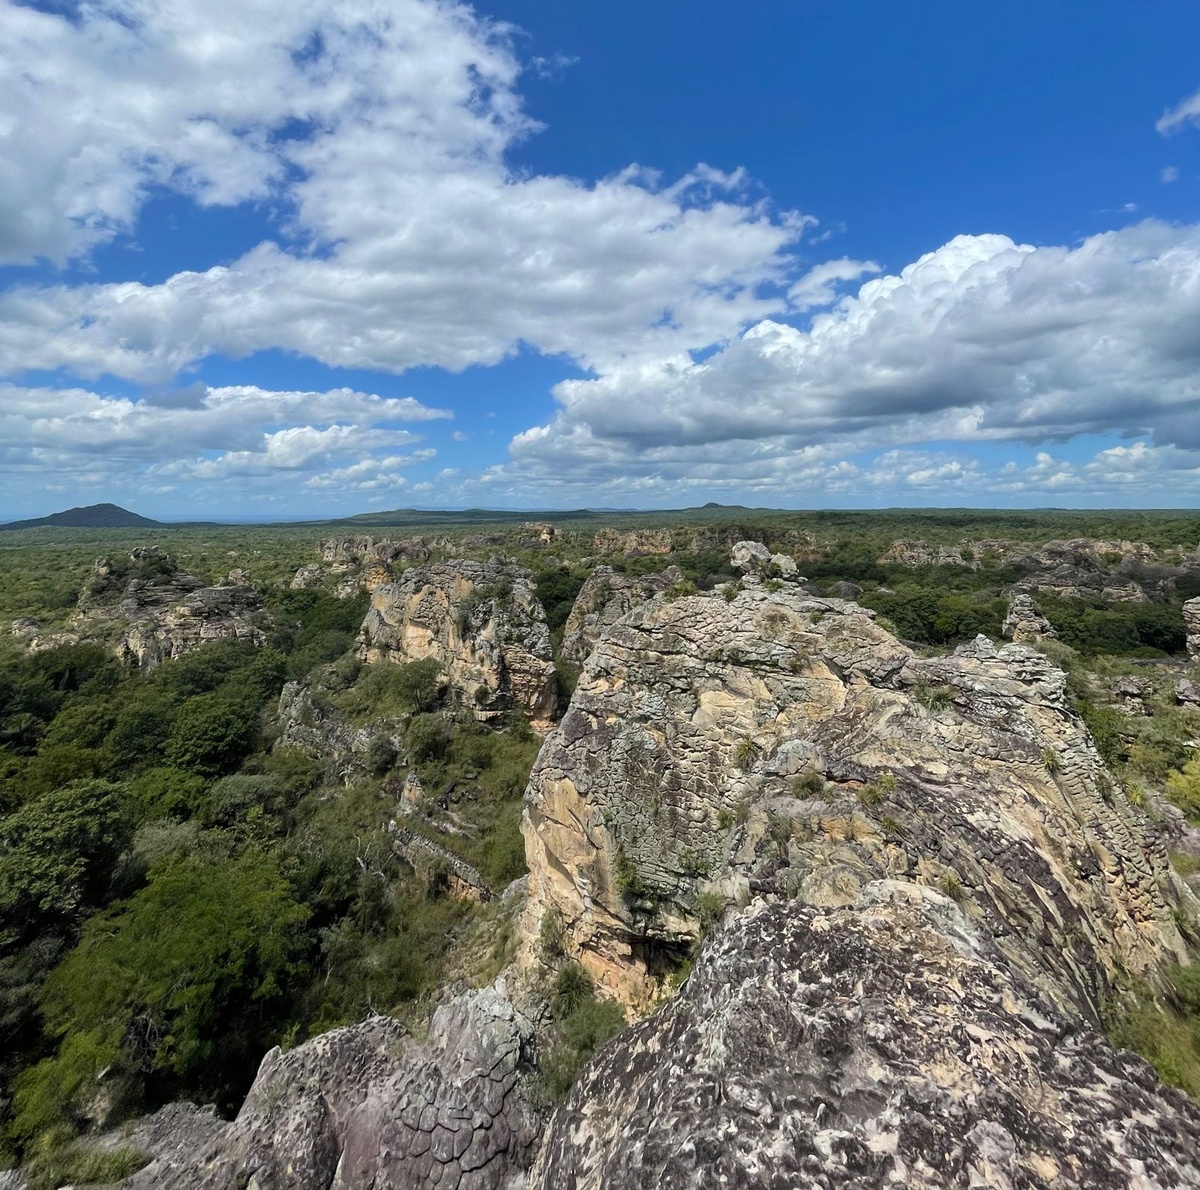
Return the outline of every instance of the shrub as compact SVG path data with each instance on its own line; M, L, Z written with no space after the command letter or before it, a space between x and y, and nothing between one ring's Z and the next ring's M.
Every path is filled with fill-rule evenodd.
M761 750L755 741L748 737L743 737L735 747L732 759L734 767L744 770L749 769L759 757Z
M448 726L444 718L439 714L423 713L414 717L410 722L405 733L405 741L410 760L417 763L426 763L440 759L445 755L450 741Z
M821 797L826 791L826 781L823 775L815 769L808 769L793 778L791 786L793 794L797 797Z
M1168 799L1191 819L1200 819L1200 759L1194 759L1186 763L1181 771L1172 772L1168 775L1165 791Z

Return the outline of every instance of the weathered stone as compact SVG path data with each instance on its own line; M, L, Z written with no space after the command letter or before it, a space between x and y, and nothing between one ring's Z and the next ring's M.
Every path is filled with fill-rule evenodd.
M1181 704L1195 706L1200 706L1200 683L1188 678L1181 678L1176 683L1174 691L1176 701Z
M258 646L265 644L270 619L258 590L244 582L246 571L235 570L218 586L205 586L200 579L177 568L171 558L149 547L132 550L130 560L133 575L122 585L122 570L105 557L97 561L67 627L78 639L102 638L111 642L117 656L148 670L211 641L234 640Z
M1017 643L1032 643L1057 636L1056 631L1048 620L1036 610L1031 597L1027 594L1019 594L1012 597L1002 628L1003 635Z
M260 1190L356 1190L360 1187L445 1185L500 1190L530 1164L539 1121L526 1096L522 1052L532 1038L531 1025L514 1010L502 982L476 992L465 992L434 1013L427 1041L407 1039L401 1026L383 1016L325 1034L284 1055L277 1048L267 1054L237 1119L228 1123L190 1105L172 1105L121 1133L121 1141L152 1156L152 1163L121 1184L129 1190L228 1190L247 1186L250 1175Z
M671 529L654 529L636 530L624 533L611 529L602 529L595 534L594 547L598 553L605 554L620 553L630 557L653 554L668 554L672 552L673 544Z
M672 566L657 574L638 576L617 575L610 566L598 566L581 587L564 627L561 656L581 665L604 631L635 607L683 581L685 575L676 567Z
M458 690L480 718L491 718L512 707L525 712L537 724L547 724L557 710L557 686L548 627L528 569L497 560L486 563L460 560L411 568L398 581L377 586L360 634L360 655L367 661L411 662L433 657L450 685Z
M896 876L961 888L1012 964L1066 1010L1096 1017L1109 972L1146 969L1185 950L1160 889L1171 886L1163 846L1147 839L1141 814L1108 776L1082 723L1066 701L1064 675L1041 654L1017 644L998 649L983 637L948 657L919 659L854 604L808 596L790 584L772 592L760 584L742 589L731 601L708 594L643 604L606 631L588 659L569 710L540 753L529 784L525 825L532 894L527 937L547 910L561 917L573 952L607 992L635 1005L653 1002L672 960L695 942L704 899L773 890L819 904L850 904L869 881ZM820 776L821 801L793 789L793 778L803 767Z
M678 998L607 1045L551 1119L529 1180L530 1190L719 1190L724 1187L983 1188L1053 1187L1062 1189L1200 1187L1200 1108L1179 1092L1163 1088L1142 1060L1114 1050L1087 1025L1063 1015L1011 967L978 921L933 889L892 881L868 883L851 906L826 910L794 903L755 904L709 941Z
M1200 659L1200 596L1188 600L1183 604L1182 611L1185 627L1188 654L1195 659Z
M327 568L319 564L307 564L298 569L289 585L291 589L303 590L318 586L328 573Z

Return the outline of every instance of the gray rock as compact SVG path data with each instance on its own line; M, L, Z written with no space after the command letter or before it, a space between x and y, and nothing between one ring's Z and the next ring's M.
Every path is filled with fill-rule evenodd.
M1188 678L1181 678L1176 683L1174 691L1176 701L1181 704L1195 706L1200 706L1200 683Z
M1048 620L1036 610L1030 594L1017 594L1011 600L1001 631L1005 637L1019 643L1033 643L1045 639L1055 638L1058 634Z
M1185 627L1188 653L1194 659L1200 659L1200 595L1185 602L1182 607L1182 611Z
M882 882L866 886L854 905L829 911L794 903L756 904L709 941L677 999L606 1046L550 1121L530 1178L530 1190L719 1190L726 1187L909 1187L920 1190L950 1187L1162 1188L1200 1185L1200 1108L1181 1093L1162 1087L1143 1060L1113 1049L1092 1029L1062 1015L1011 968L983 931L947 897L912 884Z
M640 576L618 575L610 566L598 566L581 587L564 627L561 656L577 664L582 664L603 633L631 610L659 594L684 581L684 575L677 567L671 566L656 574Z
M516 1013L501 982L477 992L465 992L435 1012L426 1041L411 1040L397 1023L382 1017L327 1033L284 1055L277 1048L266 1055L253 1086L236 1119L228 1123L193 1105L171 1105L122 1133L122 1140L153 1157L152 1163L122 1183L129 1190L227 1190L254 1185L259 1190L357 1190L361 1187L449 1186L464 1190L501 1190L529 1166L540 1121L526 1095L527 1068L521 1055L532 1039L531 1025Z

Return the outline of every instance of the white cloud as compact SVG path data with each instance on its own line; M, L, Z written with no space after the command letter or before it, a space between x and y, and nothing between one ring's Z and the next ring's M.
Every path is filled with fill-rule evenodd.
M1156 123L1156 130L1163 135L1168 135L1177 131L1189 124L1195 125L1200 123L1200 90L1173 107L1166 110L1162 116Z
M281 215L279 242L264 242L230 264L175 275L162 283L17 288L0 298L0 372L65 368L86 379L104 374L160 382L213 352L237 357L277 347L337 365L399 371L422 364L456 369L496 363L525 344L601 367L634 355L697 348L735 334L746 322L782 309L788 248L813 221L748 199L746 175L699 166L671 185L637 165L595 183L511 171L505 153L538 126L524 115L516 88L521 69L504 28L451 1L221 0L201 8L185 1L98 0L82 8L78 22L9 4L16 36L0 42L0 112L7 112L0 260L66 259L133 227L149 189L167 186L209 205L265 198Z
M1171 184L1178 180L1180 176L1180 171L1178 167L1174 166L1167 166L1162 169L1160 177L1162 184L1167 185Z
M712 451L712 464L742 482L795 456L796 447L821 445L840 453L941 441L1052 441L1086 433L1149 434L1157 444L1200 449L1200 229L1147 223L1091 238L1075 249L1022 247L1001 236L959 237L900 272L868 282L804 330L765 320L700 364L685 355L612 369L595 379L565 381L554 390L561 407L553 422L521 433L512 441L510 471L543 477L553 470L582 482L605 482L612 473L662 474L669 463L693 469Z
M793 309L801 312L832 304L837 296L837 283L850 282L882 272L881 266L874 262L855 261L844 257L814 267L789 289L788 296Z

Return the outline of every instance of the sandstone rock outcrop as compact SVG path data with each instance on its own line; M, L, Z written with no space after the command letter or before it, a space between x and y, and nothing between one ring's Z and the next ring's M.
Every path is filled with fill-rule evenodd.
M1182 609L1187 637L1187 649L1190 656L1195 659L1200 659L1200 597L1196 597L1185 602Z
M1007 613L1002 625L1002 634L1017 643L1031 644L1044 639L1057 637L1057 632L1046 618L1036 610L1032 598L1027 594L1017 594L1010 602Z
M1101 1187L1200 1187L1200 1108L1179 1092L1163 1088L1143 1060L1114 1050L1085 1023L1067 1018L1010 968L981 925L936 890L891 880L866 885L853 907L837 908L757 903L708 944L678 998L604 1049L551 1120L530 1179L530 1190L718 1190L725 1187L875 1187L1091 1190Z
M581 665L604 631L635 607L682 582L685 576L677 567L671 566L657 574L638 576L620 575L608 566L598 566L583 584L565 624L561 650L561 656Z
M557 710L557 685L548 627L528 569L497 560L486 563L460 560L411 568L396 582L377 586L360 633L360 653L365 660L403 663L435 658L450 686L458 690L480 718L491 718L512 707L528 714L533 722L545 725Z
M283 1055L277 1048L265 1056L254 1085L236 1119L228 1123L190 1105L171 1105L138 1124L122 1141L154 1157L151 1163L122 1184L129 1190L229 1190L234 1187L255 1187L259 1190L359 1190L363 1187L447 1186L462 1190L503 1190L530 1163L539 1120L528 1101L523 1054L532 1031L511 1005L502 982L480 991L463 993L435 1012L427 1040L417 1043L395 1022L382 1016L323 1035Z
M245 581L245 571L236 571L215 586L206 586L200 579L178 568L171 557L153 549L134 549L127 562L98 559L67 627L81 639L106 639L118 657L148 670L211 641L238 640L257 646L265 645L270 619L259 591Z
M674 543L671 529L647 529L622 532L612 529L602 529L595 534L594 547L597 552L603 554L621 553L630 557L654 554L670 554Z
M651 1002L671 965L693 943L712 897L735 900L769 891L828 908L852 905L869 882L894 877L953 889L994 938L1009 963L1066 1011L1097 1017L1109 972L1145 970L1185 951L1172 918L1172 882L1163 847L1146 832L1145 818L1107 774L1086 731L1066 701L1064 675L1039 653L1015 644L998 649L983 637L947 657L919 658L853 604L808 596L796 586L754 584L732 598L698 596L644 604L609 629L590 655L568 712L539 755L529 785L525 829L531 877L531 923L547 911L560 916L578 959L608 991L634 1004Z

